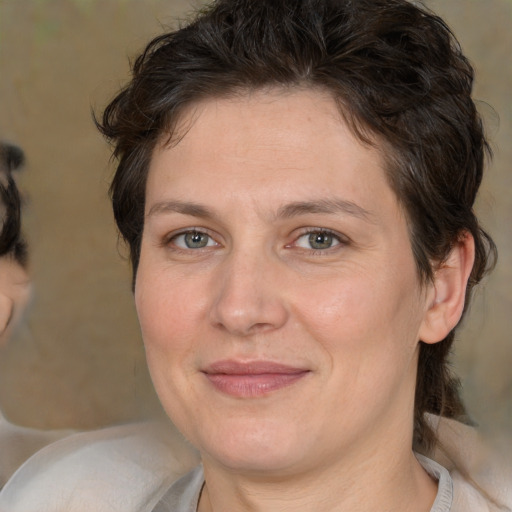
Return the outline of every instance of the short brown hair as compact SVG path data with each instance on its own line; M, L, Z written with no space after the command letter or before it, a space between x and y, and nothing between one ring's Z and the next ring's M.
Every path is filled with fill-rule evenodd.
M26 244L22 236L21 229L21 200L19 192L11 172L18 170L24 164L24 154L22 150L16 146L5 142L0 142L0 205L1 209L0 222L0 258L9 255L22 265L26 265L27 255Z
M139 259L144 220L145 185L149 164L155 144L167 132L171 138L183 108L202 99L267 87L304 87L321 88L330 92L353 132L365 143L380 145L385 151L388 179L407 215L412 247L420 278L424 282L432 278L435 266L443 262L456 242L467 232L475 238L476 259L467 288L467 307L472 289L495 260L496 250L491 238L481 228L473 211L474 200L482 178L485 156L490 152L475 105L472 99L473 70L449 28L436 15L405 0L218 0L200 12L183 28L155 37L134 63L132 80L105 109L99 128L114 145L114 155L120 160L110 190L115 216L120 232L129 245L135 279ZM436 437L424 419L425 412L461 418L465 413L458 393L457 382L448 371L447 360L454 337L453 330L442 342L431 345L421 343L416 391L414 441L416 449L427 453Z

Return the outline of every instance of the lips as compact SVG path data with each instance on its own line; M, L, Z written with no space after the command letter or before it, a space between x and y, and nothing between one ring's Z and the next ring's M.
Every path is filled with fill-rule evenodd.
M229 360L217 362L207 367L203 372L208 380L217 391L238 398L251 398L263 396L289 386L304 378L309 372L309 370L268 361L241 362Z

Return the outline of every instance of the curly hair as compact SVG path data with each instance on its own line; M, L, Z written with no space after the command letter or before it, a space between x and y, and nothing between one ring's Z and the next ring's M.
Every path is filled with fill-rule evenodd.
M21 203L22 203L18 189L11 172L18 170L24 164L24 154L22 150L16 146L6 143L0 142L0 206L2 209L0 235L0 257L11 255L16 261L22 265L26 265L27 255L27 248L21 232Z
M496 260L496 249L492 240L481 228L472 207L481 182L486 155L491 155L479 115L471 97L474 71L446 23L430 11L403 0L219 0L200 11L184 26L154 38L134 62L132 79L107 107L97 126L113 145L118 165L110 190L117 226L129 246L135 280L144 224L145 186L150 160L157 141L167 133L170 142L177 136L175 128L186 106L206 98L222 97L263 88L317 88L329 91L350 129L363 142L383 149L389 183L406 213L413 252L421 282L428 282L459 240L469 232L475 240L476 257L467 288L465 309L468 305L472 289ZM414 449L428 454L435 441L435 434L425 419L426 412L463 419L465 412L458 390L458 381L451 375L447 361L454 338L455 329L440 343L420 345L414 416Z

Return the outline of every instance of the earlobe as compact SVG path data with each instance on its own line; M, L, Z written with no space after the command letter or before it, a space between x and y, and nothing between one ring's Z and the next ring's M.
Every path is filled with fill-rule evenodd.
M12 299L4 293L0 293L0 337L4 333L8 326L12 315L13 303Z
M475 253L473 236L468 232L464 232L451 250L447 258L435 272L434 281L430 285L427 298L427 309L419 333L419 338L426 343L436 343L444 339L460 320L464 307L467 283L473 266Z

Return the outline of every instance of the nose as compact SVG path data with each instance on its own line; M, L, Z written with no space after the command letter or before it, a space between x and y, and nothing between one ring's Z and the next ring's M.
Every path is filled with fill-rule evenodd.
M217 291L211 310L211 321L216 327L224 330L233 335L244 337L254 334L278 329L286 323L289 315L280 284L279 276L280 272L278 263L269 256L262 255L257 258L253 255L232 253L223 263L222 271L218 274Z

